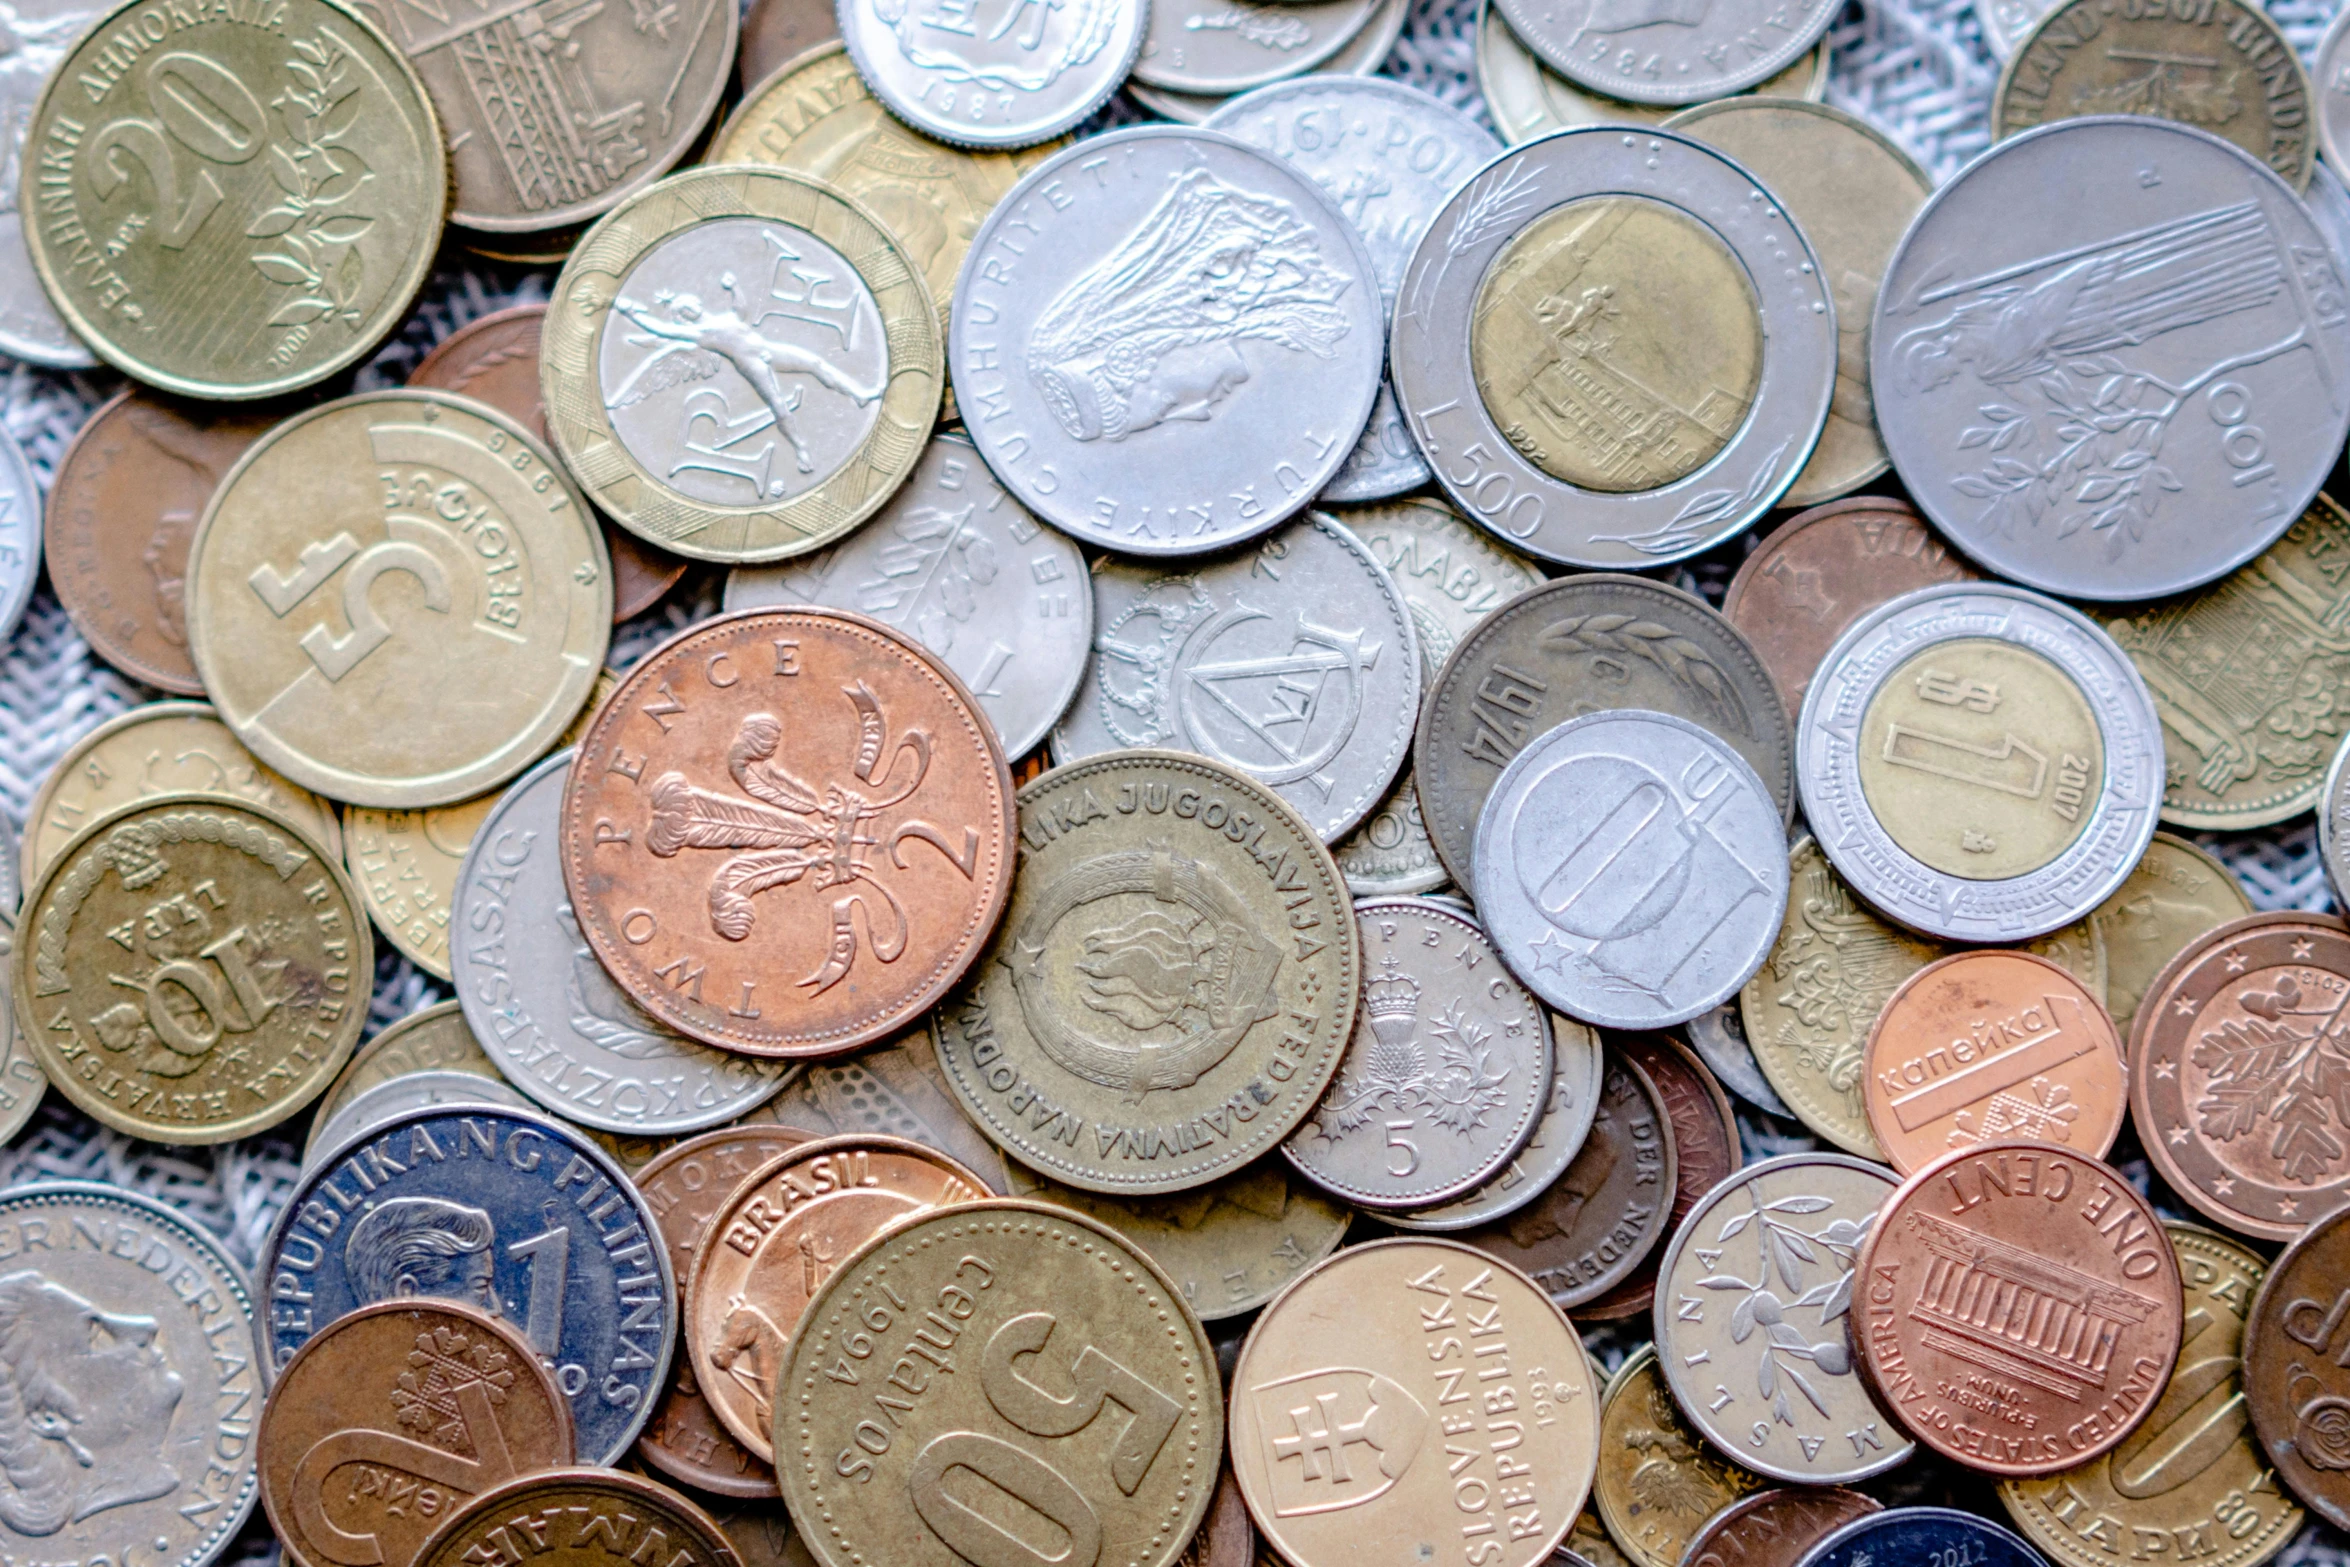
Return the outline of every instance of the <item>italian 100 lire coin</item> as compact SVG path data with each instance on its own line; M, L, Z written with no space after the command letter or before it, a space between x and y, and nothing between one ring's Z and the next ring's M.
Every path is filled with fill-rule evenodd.
M837 0L839 31L859 74L888 109L923 134L954 145L985 149L1011 149L1041 144L1073 129L1103 104L1129 74L1141 48L1151 12L1148 0L1089 0L1032 10L1026 0L981 0L965 9L922 10L901 0Z
M1797 739L1797 771L1807 820L1836 872L1875 909L1917 930L1951 940L2009 944L2081 920L2122 885L2146 849L2156 824L2164 771L2161 733L2146 682L2109 636L2077 611L2019 588L1988 583L1929 587L1892 600L1856 622L1832 647L1805 698Z

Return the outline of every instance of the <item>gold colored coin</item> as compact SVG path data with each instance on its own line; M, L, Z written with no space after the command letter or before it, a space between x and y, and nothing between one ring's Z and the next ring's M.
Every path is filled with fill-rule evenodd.
M503 1085L504 1079L466 1025L458 1002L450 1001L430 1006L392 1023L355 1051L350 1062L319 1098L303 1154L305 1166L319 1149L319 1135L341 1110L369 1090L407 1074L427 1071L464 1073Z
M32 1049L29 1036L19 1027L10 995L0 993L0 1030L5 1036L5 1047L0 1049L0 1145L12 1141L32 1118L49 1083ZM15 931L12 916L0 914L0 991L12 990Z
M1610 1536L1636 1567L1677 1567L1687 1544L1717 1511L1769 1482L1720 1456L1683 1420L1659 1367L1654 1345L1642 1344L1610 1378L1603 1396L1598 1467L1593 1487L1593 1503Z
M103 815L65 846L28 898L12 971L16 1016L49 1079L86 1114L125 1134L178 1145L220 1143L265 1130L301 1110L329 1084L349 1057L365 1019L373 972L373 944L358 898L335 859L289 818L211 795L165 795Z
M479 402L439 391L388 390L333 401L288 420L250 449L213 496L191 548L187 590L192 654L222 717L251 751L298 783L350 804L412 809L464 801L509 779L539 758L582 710L600 673L610 632L611 569L598 522L545 448L514 421Z
M2107 964L2106 1006L2126 1041L2142 997L2164 966L2193 939L2223 923L2255 912L2252 902L2227 868L2201 848L2168 832L2157 831L2131 877L2090 916Z
M434 258L447 206L448 176L440 124L419 77L372 24L336 0L281 0L264 11L174 6L163 0L123 0L79 32L79 43L57 64L24 132L26 242L47 293L76 334L105 360L152 386L203 398L261 398L312 385L363 359L404 317Z
M1603 1523L1591 1506L1587 1505L1578 1515L1564 1549L1571 1551L1592 1567L1635 1567L1607 1532ZM1574 1567L1554 1555L1555 1567Z
M1481 0L1474 38L1475 69L1481 95L1504 141L1512 147L1562 128L1605 123L1660 125L1681 111L1679 106L1632 104L1592 94L1553 71L1518 39L1496 6ZM1742 96L1818 101L1825 91L1828 51L1818 46L1788 68Z
M642 1557L633 1567L743 1567L731 1542L699 1504L653 1480L618 1470L580 1467L530 1473L465 1500L435 1529L415 1558L414 1567L470 1567L515 1561L522 1550L537 1567L610 1567Z

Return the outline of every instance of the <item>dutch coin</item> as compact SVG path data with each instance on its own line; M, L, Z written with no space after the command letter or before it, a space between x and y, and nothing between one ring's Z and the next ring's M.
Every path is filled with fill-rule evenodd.
M2316 166L2332 176L2335 168L2350 166L2350 73L2344 66L2350 59L2350 27L2338 13L2316 48L2311 69L2316 129L2326 161Z
M944 385L935 307L915 256L873 216L820 180L782 169L733 165L687 171L635 195L600 221L563 265L540 341L542 386L552 443L605 514L655 547L727 565L787 558L835 541L876 511L913 468L938 412Z
M12 958L15 941L14 910L0 915L0 1035L4 1035L4 1048L0 1048L0 1145L12 1141L32 1119L49 1084L28 1036L18 1026L12 997L13 971Z
M827 0L753 0L742 18L737 51L737 81L745 101L757 97L763 84L788 64L819 49L839 43L837 8ZM713 161L742 161L724 155Z
M344 860L376 927L410 961L437 978L450 979L450 923L460 868L469 846L499 796L493 793L426 810L389 810L353 807L344 814Z
M509 1551L527 1549L541 1567L604 1567L632 1556L658 1557L665 1567L743 1567L731 1542L699 1505L652 1480L608 1469L574 1467L525 1476L478 1496L447 1518L428 1540L414 1567L472 1567L485 1561L512 1561ZM505 1543L517 1539L530 1541L526 1548Z
M1312 70L1337 54L1374 16L1378 0L1280 0L1268 5L1246 0L1159 0L1150 6L1142 43L1132 67L1132 78L1150 87L1205 96L1241 94Z
M1379 1219L1393 1228L1420 1233L1452 1232L1489 1226L1535 1202L1560 1179L1582 1147L1598 1111L1604 1062L1599 1034L1589 1026L1554 1013L1548 1019L1552 1042L1553 1071L1548 1096L1528 1140L1497 1173L1476 1189L1448 1203L1404 1213L1383 1213Z
M1838 873L1876 909L1915 929L1954 941L2010 942L2046 933L2090 914L2125 881L2151 839L2162 772L2159 725L2145 683L2111 638L2069 607L2002 583L1924 588L1872 610L1837 639L1805 699L1798 732L1797 765L1807 819Z
M1323 76L1368 76L1380 69L1395 46L1410 9L1408 0L1380 0L1368 23L1312 74ZM1229 101L1227 95L1198 95L1155 88L1130 77L1124 85L1128 95L1144 107L1178 123L1200 125Z
M1482 99L1507 145L1515 146L1560 128L1601 123L1656 125L1678 113L1678 105L1635 104L1591 94L1553 71L1520 41L1492 0L1480 0L1474 35L1475 72ZM1826 48L1817 46L1782 72L1751 89L1759 96L1820 99L1826 83Z
M2251 1428L2241 1359L2249 1314L2268 1267L2261 1257L2239 1242L2193 1225L2168 1221L2163 1226L2180 1269L2186 1305L2180 1362L2143 1425L2116 1450L2075 1469L2038 1479L2001 1481L1997 1493L2019 1529L2060 1567L2105 1567L2107 1541L2146 1541L2158 1533L2211 1559L2211 1567L2255 1567L2277 1555L2299 1532L2305 1515L2279 1488Z
M1973 1514L1945 1507L1917 1506L1888 1509L1864 1516L1832 1532L1798 1560L1797 1567L1865 1567L1881 1558L1899 1561L1933 1562L1938 1554L1944 1562L1965 1562L1971 1567L2047 1567L2030 1547L2012 1532Z
M123 0L102 10L55 66L23 132L25 168L39 167L40 219L23 230L43 285L68 327L101 358L154 387L202 398L257 399L312 385L365 358L405 315L432 263L449 201L441 124L421 80L379 32L335 0L292 0L263 27L227 12L175 13L148 0ZM168 39L168 50L132 67Z
M2042 1143L1992 1143L1960 1148L1919 1168L1884 1202L1855 1263L1851 1340L1869 1390L1921 1446L2003 1479L2051 1474L2111 1451L2145 1420L2174 1369L2185 1313L2179 1271L2156 1214L2124 1177L2097 1162Z
M1020 792L1021 872L992 944L963 990L932 1014L940 1068L966 1113L1015 1158L1064 1184L1096 1192L1151 1194L1189 1190L1271 1152L1314 1110L1352 1038L1362 976L1358 931L1336 867L1312 830L1279 798L1245 776L1186 753L1121 751L1052 770Z
M1602 1401L1600 1455L1590 1498L1609 1534L1634 1567L1678 1567L1693 1536L1717 1511L1766 1484L1759 1476L1709 1449L1688 1426L1667 1386L1653 1344L1641 1344L1609 1379Z
M577 749L563 801L560 851L573 914L595 955L643 1011L678 1033L743 1053L780 1056L829 1054L901 1032L938 1000L976 958L1011 890L1014 814L1009 775L993 731L958 679L882 626L835 610L751 610L704 622L645 655L602 708Z
M1051 141L1088 119L1126 79L1140 49L1151 9L1147 1L1030 14L1025 0L1002 0L954 15L941 27L890 0L840 0L837 14L841 35L859 73L887 108L917 130L954 145L987 149L1019 148Z
M2106 1008L2125 1041L2129 1040L2142 997L2171 959L2196 938L2219 925L2254 913L2252 902L2228 869L2199 846L2166 832L2157 832L2128 880L2090 916L2107 969Z
M59 460L46 507L43 546L51 582L77 629L106 662L148 685L185 697L204 694L189 652L184 594L188 552L198 519L222 476L275 419L234 409L180 403L128 387L92 414ZM5 91L5 67L0 65L0 93Z
M1886 270L1870 332L1870 372L1880 432L1913 498L1947 538L1991 571L2052 593L2094 600L2147 600L2211 582L2260 553L2306 510L2350 426L2350 307L2328 246L2289 187L2253 157L2195 128L2122 115L2048 125L1997 144L1939 189L1919 214Z
M2338 1210L2328 1219L2314 1224L2272 1264L2246 1319L2243 1334L2243 1389L2253 1434L2266 1460L2293 1495L2337 1528L2350 1527L2350 1372L2344 1369L2344 1324L2350 1310L2350 1210Z
M926 1022L900 1038L851 1053L811 1062L764 1109L765 1118L821 1135L878 1134L914 1140L945 1152L999 1195L1011 1194L1011 1175L1001 1150L963 1113L942 1073Z
M345 1143L415 1109L453 1105L533 1109L532 1102L501 1079L485 1078L463 1071L427 1070L403 1074L356 1095L330 1118L314 1119L301 1171L306 1175L316 1170L320 1159Z
M1797 1119L1769 1083L1747 1038L1740 1000L1735 1000L1688 1020L1685 1028L1690 1044L1718 1081L1748 1104L1771 1115L1786 1119ZM1790 914L1794 913L1801 870L1791 867Z
M352 1103L371 1090L406 1074L426 1072L456 1072L503 1086L499 1073L477 1042L455 1002L441 1002L396 1021L357 1048L348 1065L317 1100L311 1128L302 1155L306 1166L323 1147L318 1132Z
M55 370L93 369L98 361L66 325L46 295L27 248L26 218L15 179L0 188L0 352ZM10 170L22 170L25 135L36 103L51 73L99 9L88 0L11 0L5 18L12 45L0 67L0 113L7 123L0 140Z
M312 1335L354 1308L387 1299L452 1298L518 1323L570 1401L581 1460L611 1464L634 1442L666 1380L678 1322L675 1287L653 1213L620 1169L581 1134L546 1116L516 1108L460 1107L413 1109L326 1153L296 1186L261 1251L260 1267L273 1305L264 1344L274 1375Z
M1493 0L1518 37L1547 65L1591 92L1640 104L1688 104L1754 88L1790 67L1817 43L1836 12L1818 0L1800 0L1771 14L1767 32L1741 9L1631 7L1595 10L1558 0Z
M294 1567L340 1567L357 1562L412 1567L425 1540L442 1521L472 1498L517 1476L572 1464L577 1456L568 1401L519 1329L462 1303L384 1301L348 1314L305 1343L280 1373L259 1421L261 1501Z
M1882 1510L1880 1503L1864 1494L1847 1488L1799 1486L1765 1491L1742 1498L1717 1512L1691 1539L1682 1559L1690 1567L1794 1567L1809 1550L1840 1526Z
M1309 504L1347 459L1373 408L1385 345L1376 264L1356 225L1305 172L1222 134L1188 127L1139 126L1090 138L1032 170L988 215L958 282L948 358L973 437L996 475L1038 515L1086 543L1132 555L1195 554L1257 537ZM1217 305L1207 318L1194 317L1195 276L1216 274L1247 256L1243 273L1217 285Z
M1676 1177L1664 1233L1673 1234L1708 1193L1739 1170L1744 1161L1742 1141L1727 1097L1687 1047L1669 1035L1649 1033L1615 1034L1610 1043L1646 1074L1674 1129ZM1610 1291L1576 1308L1579 1320L1622 1320L1650 1312L1662 1258L1653 1251L1631 1275Z

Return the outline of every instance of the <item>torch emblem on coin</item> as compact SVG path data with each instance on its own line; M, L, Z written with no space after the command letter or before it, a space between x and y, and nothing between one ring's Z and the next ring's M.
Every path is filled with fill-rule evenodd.
M1295 1374L1250 1388L1252 1406L1269 1460L1269 1482L1278 1516L1289 1517L1336 1511L1362 1505L1386 1493L1405 1475L1423 1444L1428 1420L1426 1409L1404 1388L1384 1375L1366 1369L1334 1367Z

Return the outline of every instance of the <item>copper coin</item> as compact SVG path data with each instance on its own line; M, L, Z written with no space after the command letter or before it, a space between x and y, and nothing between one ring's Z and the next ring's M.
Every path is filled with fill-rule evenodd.
M1671 1234L1710 1190L1742 1167L1744 1157L1734 1113L1721 1086L1689 1048L1667 1034L1627 1033L1606 1035L1608 1043L1642 1068L1661 1097L1673 1134L1677 1178L1665 1232ZM1652 1305L1660 1253L1653 1253L1625 1283L1576 1308L1577 1320L1616 1320L1646 1313Z
M814 1138L790 1126L735 1124L666 1147L633 1174L635 1184L656 1217L675 1280L683 1282L692 1277L695 1253L730 1193L773 1161ZM780 1498L772 1467L734 1441L699 1390L688 1354L674 1358L672 1384L655 1409L635 1449L643 1461L671 1477L707 1492L737 1498Z
M205 694L190 656L184 602L187 561L195 528L221 478L249 446L277 422L275 418L232 407L179 402L139 388L126 388L93 414L60 457L45 509L44 555L59 600L93 651L127 675L165 691L191 697Z
M993 728L956 676L882 625L838 611L752 610L707 620L646 655L610 697L581 740L563 800L565 879L579 923L601 962L640 1005L679 1033L757 1056L833 1054L904 1031L966 972L993 931L1011 889L1015 813L1009 775Z
M406 384L456 392L484 402L517 420L544 442L547 430L539 367L539 343L546 305L526 303L486 315L454 331L417 364ZM615 623L625 621L651 608L682 578L691 563L648 544L599 516L611 558Z
M262 1412L258 1437L262 1502L295 1567L411 1567L433 1529L469 1499L524 1474L573 1464L577 1459L569 1401L527 1339L513 1326L451 1300L382 1301L345 1315L308 1340L279 1371Z
M1257 1539L1227 1454L1208 1514L1192 1540L1177 1559L1174 1567L1252 1567L1258 1559Z
M1880 1503L1856 1490L1833 1486L1780 1488L1759 1492L1731 1503L1708 1520L1686 1547L1679 1567L1795 1567L1812 1546L1843 1525L1883 1509Z
M1864 613L1902 593L1937 584L1978 579L1980 574L1949 550L1907 504L1880 496L1834 501L1800 513L1763 538L1732 578L1722 608L1723 615L1750 640L1793 716L1799 713L1808 684L1835 640Z
M1921 1444L1972 1468L2003 1477L2040 1475L2075 1466L2115 1447L2145 1418L2170 1376L2182 1339L2184 1312L2180 1272L2161 1222L2125 1178L2104 1164L2046 1144L2006 1143L1958 1149L1918 1169L1889 1197L1856 1261L1863 1319L1854 1325L1859 1363L1872 1391Z
M2131 1098L2141 1141L2159 1173L2187 1202L2228 1228L2274 1240L2291 1240L2317 1219L2350 1206L2350 925L2332 917L2274 912L2223 923L2189 944L2156 976L2138 1010L2130 1044Z
M625 1560L637 1567L743 1567L726 1535L700 1506L656 1481L615 1470L573 1466L526 1476L484 1494L445 1519L417 1558L419 1567L474 1567L530 1561L534 1567L613 1567Z
M2120 1037L2102 1006L2071 973L2046 959L2022 951L1980 950L1955 953L1915 972L1888 998L1871 1030L1864 1054L1862 1097L1869 1124L1889 1164L1906 1175L1951 1149L1996 1142L2030 1141L2060 1144L2094 1159L2109 1151L2128 1111L2128 1074Z
M742 22L738 45L738 76L745 100L755 97L754 89L802 54L839 38L837 7L831 0L754 0Z
M2253 1431L2278 1476L2307 1505L2338 1528L2350 1528L2350 1210L2339 1210L2310 1228L2276 1260L2255 1299L2244 1330L2243 1380Z

